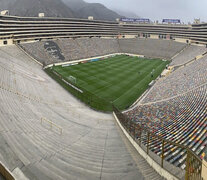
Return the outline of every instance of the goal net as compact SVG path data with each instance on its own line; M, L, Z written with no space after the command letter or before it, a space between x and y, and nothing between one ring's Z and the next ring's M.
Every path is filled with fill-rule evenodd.
M73 76L69 76L68 79L71 83L76 84L76 78Z

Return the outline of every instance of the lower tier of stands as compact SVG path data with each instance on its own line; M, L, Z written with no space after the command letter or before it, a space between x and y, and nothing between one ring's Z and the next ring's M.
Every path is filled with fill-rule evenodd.
M207 83L191 91L170 100L146 105L142 105L138 106L124 114L137 124L143 127L147 128L152 132L168 140L187 146L195 152L202 160L205 156L204 149L207 143ZM166 145L165 148L165 154L164 152L165 159L176 166L181 167L183 170L186 166L185 160L186 158L186 151L180 148L177 148L172 145ZM162 145L160 141L151 139L150 142L150 147L157 155L161 156L161 149ZM147 142L147 135L142 142L145 146Z
M136 38L138 39L120 39L94 38L82 38L74 39L64 38L60 39L51 41L42 41L30 43L21 44L22 48L36 59L42 63L47 65L59 62L77 60L105 55L115 53L128 53L144 55L148 57L166 59L170 59L178 53L183 50L186 45L185 43L181 43L170 40L148 39ZM49 43L52 46L48 46Z
M149 179L153 176L156 180L163 179L147 164L145 160L138 155L129 144L124 144L128 141L123 140L112 116L111 115L93 111L81 103L67 92L52 79L46 75L41 66L34 62L15 46L9 46L0 48L0 145L0 161L13 173L21 171L28 179L61 180L68 179L78 179L82 180L89 179L93 180L102 179L116 179L121 177L129 179L138 179L136 178ZM63 128L62 136L57 129L46 122L41 123L42 118L49 120ZM138 164L132 157L131 154L135 155L135 152L137 157L142 164ZM150 175L144 171L147 169L150 171ZM19 177L20 172L17 179L23 179L25 178Z
M82 38L80 39L60 39L52 41L42 41L30 43L23 44L19 45L28 53L43 64L46 65L55 63L68 61L77 60L105 55L108 54L117 53L119 52L119 48L116 39L111 39L89 38ZM50 44L50 46L46 45Z
M137 38L139 39L120 39L119 41L121 52L128 53L144 55L147 57L165 59L170 59L178 53L185 48L186 44L185 43L181 43L170 40L152 39L147 39L143 38L141 39Z
M172 64L172 66L181 65L186 63L192 60L198 56L204 54L207 50L205 46L204 46L188 45L184 50L183 52L179 54L175 57L172 60L171 66Z
M199 86L206 82L207 78L207 69L205 68L207 65L207 56L204 56L204 57L200 59L195 61L190 64L180 68L175 71L168 76L159 80L152 88L148 94L141 102L143 104L167 99L176 96Z
M182 43L176 42L172 40L150 39L141 38L133 39L123 39L89 38L78 38L76 39L64 38L59 40L42 41L30 43L21 44L21 47L28 53L43 64L46 65L61 62L77 60L109 54L118 53L116 52L124 53L128 53L144 55L153 58L157 57L169 59L173 58L171 64L172 65L176 65L183 64L189 61L206 52L206 48L201 46L189 45ZM202 68L207 64L207 57L204 56L203 58L175 71L165 78L158 81L153 87L146 97L142 100L141 104L157 101L164 100L180 94L187 91L192 89L198 86L206 81L206 69Z

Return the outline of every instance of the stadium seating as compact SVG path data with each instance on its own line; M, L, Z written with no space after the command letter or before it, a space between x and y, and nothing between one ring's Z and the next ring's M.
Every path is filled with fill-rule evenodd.
M118 44L116 39L109 39L91 38L69 39L64 38L52 41L54 43L60 48L62 55L63 57L64 55L64 60L59 59L57 56L51 56L51 54L47 52L45 48L45 44L49 42L47 41L43 41L31 43L22 44L20 45L22 48L36 59L42 63L46 64L46 65L55 63L65 61L80 60L81 59L100 56L119 52L119 49Z
M195 153L203 159L205 154L204 149L207 143L207 104L207 85L205 84L189 92L172 99L165 101L157 103L153 103L148 105L141 105L125 113L130 119L138 124L147 128L152 132L165 138L171 141L185 145L192 149ZM165 159L171 163L183 169L185 168L185 161L186 153L184 150L177 148L173 146L167 145L165 148ZM161 156L161 143L156 140L152 140L150 144L152 151ZM146 138L143 142L145 146L147 142Z
M179 55L172 59L172 61L171 65L175 66L176 65L181 65L187 63L189 61L190 61L200 55L201 55L207 51L206 47L202 46L190 45L186 47L183 52L179 54Z
M206 76L207 57L205 55L204 57L178 69L168 76L157 81L150 91L137 107L124 113L132 120L145 127L149 128L150 131L167 139L187 146L193 150L202 160L205 155L204 148L206 147L207 139L206 117L207 101L206 102L207 96L206 92L207 88L206 81L207 77ZM124 52L138 54L144 54L145 56L169 59L173 57L171 64L176 65L183 64L194 58L198 55L205 53L206 51L204 47L199 47L175 42L170 40L138 39L122 39L118 41L113 39L106 39L92 38L86 39L60 39L56 41L62 51L65 58L71 60L113 53L114 52ZM165 148L165 160L185 170L185 161L186 153L184 150L168 145ZM156 140L152 140L150 144L150 149L159 156L161 155L161 144ZM146 145L148 139L143 139L143 144Z
M80 46L77 42L76 40L72 39L66 39L62 38L64 39L58 39L57 42L60 48L61 48L64 55L67 61L74 60L82 59L86 57L86 56L82 50Z
M77 60L105 55L116 53L130 53L144 55L147 57L167 59L171 59L175 55L181 51L186 45L186 44L173 41L166 40L150 39L123 39L119 40L115 39L99 38L82 38L74 39L65 38L52 41L54 43L59 47L65 59L63 60L58 59L55 55L54 57L49 54L44 47L47 42L43 41L32 43L21 44L21 47L27 52L41 62L43 62L47 65L57 62Z
M65 59L63 56L61 60L60 57L54 54L57 49L51 51L51 49L46 46L50 41L43 42L39 41L31 43L23 44L18 45L30 55L41 63L44 64L51 64L59 62L61 62ZM52 42L54 43L53 40ZM48 51L49 49L50 51Z
M139 155L134 156L133 151L120 134L111 115L93 111L73 97L64 90L42 70L42 67L35 63L15 46L0 48L0 120L0 159L12 172L18 167L30 179L127 179L134 179L138 177L142 179L161 179L143 159L139 159ZM151 58L158 58L172 60L171 66L183 65L207 51L204 47L180 43L173 40L142 38L131 39L97 38L88 38L93 36L112 37L131 35L137 36L141 32L148 34L152 37L152 33L158 36L173 38L181 38L186 37L185 42L206 43L206 37L205 32L206 24L181 25L145 24L120 24L116 22L76 19L41 18L5 16L1 16L1 45L24 42L29 40L54 39L19 44L26 52L44 65L93 57L115 53L126 53L139 54ZM207 152L207 82L207 69L207 56L191 63L180 67L168 76L157 81L143 99L138 106L124 112L131 120L168 140L189 146L202 160ZM184 170L186 151L170 145L165 145L165 160ZM159 156L161 156L161 142L155 139L150 139L150 149ZM42 116L63 128L63 133L61 136L58 131L45 122L41 123ZM145 133L142 143L146 147L147 138ZM143 169L142 173L138 171L140 165ZM142 177L144 173L148 178ZM136 160L132 159L131 154Z
M126 148L125 142L123 141L115 124L112 115L102 113L91 110L68 93L53 80L46 75L41 66L31 60L15 46L0 48L0 111L0 160L12 173L17 167L30 179L62 179L100 179L101 176L104 179L115 179L120 176L130 179L142 176L138 170L128 150L129 146ZM63 135L59 134L55 127L51 129L50 125L45 122L41 123L42 116L63 128ZM148 164L140 157L144 168L150 170L156 179L161 179ZM149 176L145 172L145 177Z
M148 94L141 102L142 104L152 102L163 100L181 94L194 88L206 82L207 76L206 77L207 72L206 68L203 68L207 66L207 56L204 56L204 57L192 63L177 70L165 78L163 80L163 78L156 82L156 83L152 88Z
M170 59L175 55L185 48L186 44L185 43L181 43L170 40L150 39L140 38L136 38L138 39L123 39L119 40L119 41L121 52L128 53L144 55L147 57L157 58L166 59Z

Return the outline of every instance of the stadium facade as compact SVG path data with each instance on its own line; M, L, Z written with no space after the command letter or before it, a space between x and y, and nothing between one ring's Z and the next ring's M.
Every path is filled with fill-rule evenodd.
M97 37L101 36L112 37L116 37L120 35L131 35L136 36L140 35L147 34L155 38L163 37L164 38L170 37L173 38L181 38L195 42L206 43L206 34L207 24L183 25L177 25L155 24L121 24L117 22L103 21L96 21L92 20L80 19L41 18L2 16L0 16L1 34L0 38L9 41L10 39L16 42L28 40L49 38L66 37Z
M42 95L44 88L51 93L56 93L55 97L64 96L59 100L70 99L59 89L61 93L52 88L56 86L32 63L27 64L28 54L42 64L50 65L59 62L45 56L41 58L41 54L47 47L38 51L38 47L43 47L46 43L61 49L57 51L64 51L69 43L75 43L77 48L86 45L86 54L96 47L99 47L95 54L91 54L87 56L81 56L80 50L72 57L68 57L66 60L75 61L86 58L118 53L129 53L135 55L140 49L139 55L152 56L172 60L172 66L180 68L162 82L158 81L155 85L141 101L141 106L135 107L124 112L120 112L114 106L114 114L119 125L127 137L139 152L160 175L166 178L177 179L181 178L190 179L200 179L206 177L205 162L206 132L206 83L204 66L206 62L207 24L180 25L152 24L123 24L116 22L79 19L55 18L40 18L5 16L0 16L0 46L16 44L18 47L6 47L2 50L2 64L4 59L8 60L8 66L2 67L4 73L9 75L14 82L22 80L22 73L27 79L20 88L14 84L7 83L6 79L2 81L1 89L7 93L11 93L13 97L2 97L3 101L13 102L13 98L20 107L31 101L36 113L32 114L32 108L15 117L22 117L25 129L36 132L39 128L45 139L40 136L33 137L29 132L28 137L21 134L17 122L16 124L18 140L14 138L12 131L5 135L5 144L9 143L9 150L14 151L14 158L4 163L7 169L2 166L2 174L10 180L13 172L16 177L23 172L27 176L33 178L49 178L54 175L54 178L66 178L71 177L76 178L80 169L80 178L97 178L96 169L91 163L96 158L99 167L99 154L92 149L103 152L98 147L97 140L92 140L92 136L79 144L76 148L69 150L72 145L62 146L68 139L64 134L61 138L54 133L48 134L44 132L44 127L38 125L32 120L46 113L41 108L48 112L49 119L56 119L54 124L46 118L46 121L57 127L58 119L65 118L61 116L60 112L68 118L67 111L80 122L72 122L77 125L76 129L81 131L80 135L86 133L98 122L94 119L88 127L85 121L80 129L81 118L73 111L65 107L58 100L54 102L45 91ZM88 156L83 163L77 156L82 155L79 146L86 145L89 141L92 145L88 149ZM102 161L101 174L105 171L105 178L116 178L109 173L113 170L117 173L120 169L104 169ZM162 123L168 120L165 115L166 108L168 117L171 117L171 109L175 110L179 117L175 115L169 123ZM158 116L161 120L142 117L145 108L151 113L152 118ZM22 67L28 68L30 64L39 75L24 71ZM71 167L72 175L64 172L71 164L76 164L78 168ZM109 135L105 133L106 128L103 122L101 134L106 137L105 142ZM26 82L34 89L30 89L28 93L24 94ZM37 80L40 85L37 89L38 93L34 91L36 85L31 82ZM32 115L31 124L26 122L30 110ZM169 127L179 125L178 132L172 131ZM124 161L131 161L127 159L118 159L119 163L124 166ZM64 121L60 124L65 127L66 131L70 129ZM13 67L21 57L22 61L21 65ZM87 177L84 177L84 162L87 168ZM105 39L98 42L105 47L97 46L98 38ZM170 87L168 80L173 80L175 85ZM47 169L54 170L54 174L47 174ZM99 136L99 129L95 129L95 136ZM141 118L146 122L146 126L142 126ZM6 121L2 121L3 126L7 129ZM27 143L19 143L22 137ZM56 161L60 165L59 169L54 165ZM162 91L157 94L159 87L163 87ZM156 113L156 108L160 108L160 114ZM109 121L109 116L103 115L105 119ZM119 148L119 143L115 147L109 146L109 148ZM126 150L116 153L120 156ZM57 56L64 60L60 52ZM47 143L46 147L42 147L41 143ZM16 110L7 113L14 115ZM17 74L13 80L12 72ZM101 136L99 146L103 145ZM55 104L46 103L47 99ZM107 155L115 161L112 157L113 153ZM14 139L14 144L8 139ZM111 140L110 145L116 142ZM47 80L51 83L44 84ZM105 163L110 167L110 162ZM39 176L34 176L36 171ZM54 150L57 145L58 151ZM119 173L123 176L128 174ZM181 115L177 112L183 111ZM90 42L91 47L86 43ZM9 152L8 157L13 153ZM62 39L60 43L57 39ZM30 44L30 40L35 42ZM140 50L144 43L144 48ZM12 51L16 56L12 56ZM196 122L194 118L199 118ZM48 137L52 135L52 140ZM77 155L74 153L78 149ZM107 45L111 48L106 49ZM165 156L168 160L164 161ZM173 87L177 88L175 92ZM22 52L26 51L27 55ZM105 50L104 54L100 54ZM109 138L113 139L113 135Z

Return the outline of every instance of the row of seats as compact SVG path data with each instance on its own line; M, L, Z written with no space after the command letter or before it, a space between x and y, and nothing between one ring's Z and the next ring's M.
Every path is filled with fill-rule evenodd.
M100 56L119 52L118 44L116 39L110 39L90 38L72 39L68 39L62 38L64 39L60 39L52 41L42 41L30 43L22 44L20 46L33 57L42 63L46 65L55 63L60 62L75 60ZM48 48L48 44L53 44L53 47Z
M141 105L127 112L126 115L134 122L150 129L154 133L161 136L166 139L188 146L202 159L205 155L204 150L207 142L206 123L207 96L206 91L206 69L204 68L207 64L207 58L203 56L203 58L175 71L165 79L162 79L156 83L150 92L142 102L150 104ZM206 51L203 48L191 46L186 47L185 44L167 40L129 39L118 40L112 39L105 39L92 38L88 39L61 39L54 41L60 48L62 54L65 58L65 60L73 60L88 57L93 57L99 55L109 54L115 52L123 52L139 54L143 54L149 57L153 57L171 59L174 55L180 53L171 61L178 65L182 60L182 56L184 56L183 63L187 62L189 57L190 58ZM185 170L185 164L186 152L182 149L180 149L171 145L165 145L165 160ZM155 139L151 139L150 144L150 149L158 155L161 156L161 142ZM143 135L142 142L145 146L147 142L147 136ZM155 103L150 103L168 98L171 99ZM195 52L186 57L190 50Z
M67 92L53 80L43 71L41 66L34 62L15 46L9 46L0 48L0 122L0 160L13 174L18 167L28 179L61 180L68 179L100 179L100 177L104 179L116 179L118 175L130 179L141 176L135 163L120 136L113 119L112 115L96 112L87 107ZM41 123L42 116L63 128L62 136L55 127L51 128L49 123L45 122Z
M120 39L119 41L121 52L128 53L144 55L147 57L153 58L170 59L186 47L186 45L185 43L181 43L174 41L170 40L152 39Z
M191 149L202 159L205 157L204 149L207 143L207 85L205 84L189 92L172 99L165 101L157 103L153 103L148 105L141 105L125 113L130 119L130 120L135 122L141 126L148 128L152 132L168 140L188 146ZM185 165L186 151L169 144L165 146L165 160L166 160L175 165L184 169ZM161 142L156 139L150 139L150 149L158 155L161 156L161 149L162 145ZM145 146L147 143L147 138L146 136L142 140L142 142Z
M75 60L100 56L109 54L118 53L130 53L144 55L151 58L171 59L175 55L181 51L186 45L185 43L181 43L170 40L148 39L143 39L139 38L135 39L123 39L117 40L119 39L99 38L81 38L77 39L66 38L50 41L43 41L37 42L20 44L23 49L42 63L47 65L52 63L59 62ZM51 53L51 49L48 53L48 48L45 48L46 44L53 44L57 47ZM58 58L62 56L65 58ZM59 54L59 56L56 55Z
M147 95L141 102L143 104L151 102L154 102L163 100L176 96L199 86L206 82L207 76L207 69L205 68L207 65L207 56L204 56L204 57L200 59L195 61L190 64L180 68L175 71L168 76L157 81L150 91Z
M198 56L203 54L207 51L205 46L204 46L188 45L184 50L183 52L179 54L174 58L172 60L171 66L172 64L172 66L185 64L186 63L191 60L192 60Z

